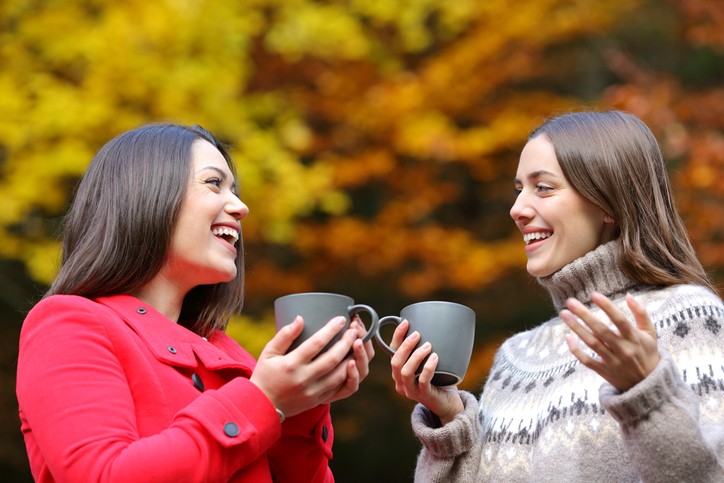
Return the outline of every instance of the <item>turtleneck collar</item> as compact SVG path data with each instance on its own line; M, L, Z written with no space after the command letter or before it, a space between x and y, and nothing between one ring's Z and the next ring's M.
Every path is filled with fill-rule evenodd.
M587 305L591 304L590 294L596 290L610 298L634 287L636 283L626 278L617 266L615 252L616 241L614 240L598 247L594 250L575 260L549 276L537 278L538 282L549 291L556 311L560 312L565 306L565 301L572 297Z

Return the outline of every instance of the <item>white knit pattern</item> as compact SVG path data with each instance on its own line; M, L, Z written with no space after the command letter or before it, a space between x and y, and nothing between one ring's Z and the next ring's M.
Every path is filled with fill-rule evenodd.
M559 317L508 339L498 352L477 408L470 407L444 428L430 427L429 411L419 405L413 416L413 428L425 447L419 458L415 481L495 482L628 481L724 481L724 474L708 448L724 447L724 309L721 299L704 287L684 285L658 289L633 283L621 274L615 263L614 244L609 242L549 277L538 280L550 291L557 310L561 309L567 297L575 295L601 320L614 327L603 312L589 301L593 289L605 294L635 323L623 297L628 292L644 305L656 327L662 361L651 375L632 389L621 395L597 374L581 364L568 350L564 335L572 333ZM706 436L721 438L704 444L702 427L714 427ZM477 434L470 444L459 434ZM466 405L475 406L475 399L465 397ZM682 457L677 451L687 451L692 454Z

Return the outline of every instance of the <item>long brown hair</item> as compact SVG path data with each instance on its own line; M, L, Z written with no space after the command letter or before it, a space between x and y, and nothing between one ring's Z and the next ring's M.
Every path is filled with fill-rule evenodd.
M634 281L655 286L666 286L689 283L705 286L716 291L695 253L682 220L676 209L663 155L654 135L643 122L631 114L619 111L592 112L588 111L564 114L550 119L531 133L529 140L544 134L552 141L559 164L566 178L579 193L612 217L618 229L616 250L618 266L625 276Z
M64 221L61 268L45 296L56 294L72 294L90 298L129 293L151 281L163 266L173 231L186 195L191 171L191 151L194 140L204 140L215 146L226 160L236 180L238 174L226 148L202 127L165 123L146 125L121 134L104 145L94 157L79 186L76 196ZM201 335L208 336L216 329L224 330L231 314L240 310L243 300L244 266L243 245L240 235L236 278L230 282L198 286L189 292L183 302L179 322L183 324L195 323L190 328Z

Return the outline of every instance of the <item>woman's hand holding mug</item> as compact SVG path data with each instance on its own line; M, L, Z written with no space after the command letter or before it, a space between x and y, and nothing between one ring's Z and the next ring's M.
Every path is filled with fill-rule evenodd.
M396 390L407 397L422 404L438 416L443 425L450 421L465 408L457 390L457 384L464 378L472 353L475 328L475 314L473 310L463 305L440 301L425 301L407 306L401 311L400 316L388 316L380 320L375 338L380 347L391 356L392 375ZM385 343L379 332L380 328L388 323L397 325L390 347Z
M362 305L355 305L351 298L335 294L311 293L307 294L295 294L277 299L275 303L275 317L278 332L262 352L250 380L261 389L274 405L287 416L292 416L319 405L346 398L358 390L359 384L369 373L369 361L375 355L370 339L377 327L378 317L373 308ZM357 314L362 311L368 311L373 319L368 333Z

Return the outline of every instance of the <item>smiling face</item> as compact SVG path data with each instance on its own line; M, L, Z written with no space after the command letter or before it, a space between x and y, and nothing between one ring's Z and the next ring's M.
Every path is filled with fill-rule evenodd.
M523 234L526 245L525 250L528 257L527 271L536 278L548 276L602 244L614 239L615 228L603 211L578 193L568 181L563 173L556 157L554 147L547 136L539 135L528 142L522 151L514 184L519 195L509 213Z
M192 146L191 159L191 176L185 199L172 235L172 240L167 256L167 262L162 270L164 276L180 287L190 289L198 285L205 285L231 281L237 274L236 262L237 250L235 246L240 235L240 220L248 214L248 208L237 196L234 178L224 157L213 145L204 140L195 140Z

